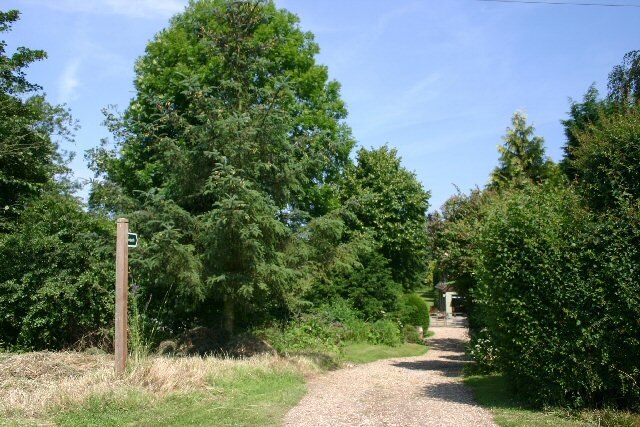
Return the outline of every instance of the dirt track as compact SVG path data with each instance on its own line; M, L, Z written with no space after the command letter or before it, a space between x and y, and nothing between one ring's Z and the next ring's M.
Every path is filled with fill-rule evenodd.
M461 372L464 361L464 343L467 339L465 327L437 327L432 329L436 334L430 338L430 350L424 356L383 360L336 371L312 380L309 385L309 392L298 405L289 412L285 419L285 426L440 426L494 426L490 413L476 405L469 390L461 381Z

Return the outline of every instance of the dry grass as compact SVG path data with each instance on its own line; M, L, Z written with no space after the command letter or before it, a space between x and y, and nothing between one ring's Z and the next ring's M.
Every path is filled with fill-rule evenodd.
M311 360L302 357L287 359L276 356L259 356L246 359L231 359L191 357L174 358L154 357L131 363L127 372L122 378L116 378L113 369L113 355L91 355L73 352L38 352L34 353L5 355L0 356L0 417L36 419L51 410L64 410L82 402L90 396L109 394L126 389L143 390L159 398L171 393L215 389L215 382L229 380L240 371L261 372L295 371L307 376L319 371L317 367Z

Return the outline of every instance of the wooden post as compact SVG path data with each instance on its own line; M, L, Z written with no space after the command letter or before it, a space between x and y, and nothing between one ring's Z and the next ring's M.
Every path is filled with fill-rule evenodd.
M115 370L116 376L121 376L124 372L128 353L127 342L127 335L128 323L127 319L128 311L128 246L127 242L128 236L128 219L124 218L117 218L116 264L116 290L115 313Z

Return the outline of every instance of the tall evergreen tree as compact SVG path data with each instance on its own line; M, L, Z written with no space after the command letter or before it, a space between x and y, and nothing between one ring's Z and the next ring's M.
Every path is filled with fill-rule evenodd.
M216 317L216 311L222 304L225 329L231 333L238 313L252 312L255 308L284 303L294 272L286 266L284 252L294 230L312 216L326 212L335 198L335 189L354 142L343 120L347 113L336 81L329 81L326 67L314 63L319 49L311 34L300 30L297 16L277 8L272 1L201 0L193 3L150 43L136 67L136 95L122 117L108 115L107 120L117 142L114 150L104 146L90 155L94 167L104 181L95 184L91 196L92 207L118 211L139 211L136 224L152 243L138 263L142 277L148 278L142 289L156 295L179 290L191 298L175 298L174 309L202 317ZM175 266L171 273L155 277L149 259ZM173 252L181 258L172 263Z
M491 174L490 188L499 188L523 181L530 181L539 183L553 176L555 167L552 161L545 157L544 146L544 138L534 135L535 130L532 125L527 125L527 115L521 112L515 112L512 118L512 128L507 128L507 133L504 137L504 144L498 147L500 154L499 165Z

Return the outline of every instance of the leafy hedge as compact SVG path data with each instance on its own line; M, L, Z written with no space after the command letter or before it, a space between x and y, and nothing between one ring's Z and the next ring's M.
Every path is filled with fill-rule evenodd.
M364 342L394 346L402 345L403 339L398 322L387 319L378 320L372 323L364 321L358 311L349 305L345 300L337 299L331 303L322 305L308 313L301 314L280 327L275 326L256 331L258 335L265 339L280 353L299 352L339 353L346 342L351 342L355 343Z
M532 187L504 193L487 208L486 217L477 242L479 265L479 284L475 292L476 302L480 304L498 368L505 372L513 385L536 403L581 406L613 405L638 408L640 399L640 230L638 208L609 215L594 216L581 207L581 201L571 190L548 186Z
M17 349L59 349L71 346L80 340L112 325L114 293L114 253L113 246L115 230L112 223L91 216L83 211L75 199L55 194L45 194L26 207L11 233L0 235L0 345Z
M429 327L429 323L430 319L429 314L429 309L427 303L416 293L403 295L400 299L399 304L399 318L402 323L413 326L420 326L424 328L425 333Z

